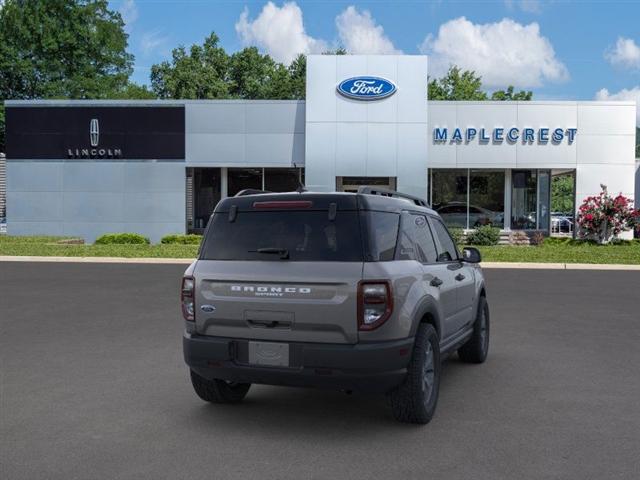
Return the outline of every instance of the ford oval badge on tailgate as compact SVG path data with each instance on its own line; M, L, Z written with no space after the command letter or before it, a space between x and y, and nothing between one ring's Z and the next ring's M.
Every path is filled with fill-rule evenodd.
M346 97L358 100L376 100L388 97L395 93L397 89L395 84L388 80L379 77L367 76L353 77L345 80L338 84L337 89L340 94Z

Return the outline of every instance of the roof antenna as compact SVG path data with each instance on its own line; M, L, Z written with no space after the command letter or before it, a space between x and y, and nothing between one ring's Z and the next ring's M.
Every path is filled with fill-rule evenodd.
M302 193L306 192L307 190L305 186L300 179L300 170L298 170L298 176L297 178L298 182L298 186L296 190L296 192L301 194ZM298 168L295 162L293 162L293 164L294 168L298 169Z

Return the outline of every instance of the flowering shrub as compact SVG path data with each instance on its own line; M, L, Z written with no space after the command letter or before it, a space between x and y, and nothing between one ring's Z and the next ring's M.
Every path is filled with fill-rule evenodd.
M608 243L622 232L627 231L640 226L640 210L635 210L631 199L620 195L613 197L609 194L605 185L601 185L602 190L598 196L587 197L579 208L577 222L580 228L580 237L596 240L600 244Z

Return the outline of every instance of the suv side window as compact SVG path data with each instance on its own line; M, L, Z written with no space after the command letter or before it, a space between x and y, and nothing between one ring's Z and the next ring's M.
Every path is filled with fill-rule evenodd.
M457 260L458 256L456 246L443 223L438 218L430 218L434 233L438 240L438 253L437 262L447 262Z
M402 218L402 225L399 242L398 257L399 260L415 260L424 263L434 263L437 257L435 244L425 215L405 213Z

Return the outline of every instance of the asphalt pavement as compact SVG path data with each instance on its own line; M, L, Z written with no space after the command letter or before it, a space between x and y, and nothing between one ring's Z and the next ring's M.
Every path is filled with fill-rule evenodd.
M30 479L346 479L636 479L640 477L640 272L547 270L486 270L492 317L491 355L485 365L466 365L451 357L445 364L436 418L427 427L395 423L383 397L308 389L253 386L244 403L236 406L207 405L193 394L181 350L182 322L177 301L182 265L65 264L0 262L0 479Z

